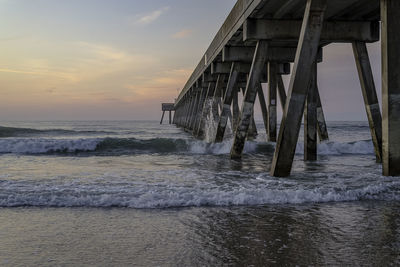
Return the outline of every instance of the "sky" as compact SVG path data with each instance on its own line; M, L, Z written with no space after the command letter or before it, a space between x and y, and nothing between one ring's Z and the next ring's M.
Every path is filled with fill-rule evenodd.
M161 118L161 102L173 102L177 96L232 8L236 1L232 0L70 0L0 0L0 104L0 120L153 120ZM330 46L324 50L324 62L319 65L319 86L327 120L366 120L366 115L351 47L348 43ZM380 95L380 44L369 45L377 89Z

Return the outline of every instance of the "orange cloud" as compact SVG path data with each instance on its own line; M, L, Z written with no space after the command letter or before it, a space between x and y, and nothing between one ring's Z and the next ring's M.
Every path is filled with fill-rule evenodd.
M182 30L172 35L173 38L178 39L183 39L191 35L192 35L193 31L189 29L186 29Z

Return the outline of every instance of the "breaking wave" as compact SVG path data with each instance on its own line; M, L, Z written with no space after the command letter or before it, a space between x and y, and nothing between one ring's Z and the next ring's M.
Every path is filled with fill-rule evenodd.
M28 128L22 128L6 127L0 126L0 138L14 137L18 137L41 136L52 136L57 135L55 136L65 135L69 136L78 135L89 135L108 134L112 134L111 132L101 131L80 131L60 129L49 129L43 130Z
M76 154L83 153L121 155L125 154L150 153L182 153L205 154L229 154L232 146L232 140L227 140L222 143L212 144L197 140L164 138L158 138L146 140L142 140L133 138L77 138L73 139L45 138L0 138L0 153L31 154ZM318 154L323 155L369 154L374 154L374 149L371 141L359 141L346 143L332 142L323 143L318 146ZM245 153L272 154L275 148L274 144L270 143L250 141L246 142ZM303 154L303 144L299 143L297 147L296 154Z
M364 141L344 142L345 143L337 142L324 142L318 145L318 153L321 155L335 155L358 154L374 154L374 149L373 144L371 140L362 140ZM304 154L304 147L303 149L304 143L298 143L296 150L296 154Z
M400 201L400 195L396 192L400 191L400 181L378 181L355 188L343 187L328 187L324 186L308 188L300 185L272 185L268 182L262 181L258 183L251 182L238 186L220 186L209 184L198 184L194 186L186 186L175 184L150 184L130 183L82 184L78 182L62 184L52 184L23 181L18 182L12 181L0 182L0 207L16 207L27 206L50 207L120 207L144 209L182 207L217 206L247 206L277 204L295 204L312 203L343 202L367 200L392 201Z

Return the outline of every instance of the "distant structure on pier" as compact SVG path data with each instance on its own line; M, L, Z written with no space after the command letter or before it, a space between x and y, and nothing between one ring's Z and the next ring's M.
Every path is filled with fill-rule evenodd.
M175 110L174 103L163 103L162 106L162 117L160 123L161 124L162 124L164 119L165 113L167 110L169 113L169 124L172 124L172 111L174 111Z
M382 162L384 175L400 175L400 38L398 31L400 27L400 0L238 0L233 9L212 42L175 102L174 124L189 131L197 138L205 138L205 132L215 132L212 142L222 142L229 119L232 126L234 139L231 151L231 158L240 160L246 139L255 131L254 114L254 104L258 94L265 126L269 141L277 142L270 175L281 177L290 175L303 115L305 132L304 153L305 160L312 161L317 159L317 142L329 139L318 88L317 77L318 63L323 62L323 48L332 43L351 43L361 86L360 96L364 98L366 111L371 130L377 161ZM379 41L381 36L382 47L382 113L379 105L366 44ZM277 130L277 96L282 104L283 116L278 134ZM281 75L290 75L290 84L287 93ZM261 83L268 83L267 97L265 97ZM205 123L208 115L212 114L213 123ZM239 103L237 94L243 94L243 102ZM214 131L208 131L207 127L215 127Z

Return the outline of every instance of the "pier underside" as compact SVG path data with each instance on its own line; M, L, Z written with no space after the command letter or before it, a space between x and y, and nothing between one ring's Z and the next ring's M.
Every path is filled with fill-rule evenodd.
M198 138L205 139L209 142L222 142L229 122L233 133L233 142L231 153L232 159L240 159L246 140L253 138L257 135L254 119L254 104L258 97L269 142L277 142L270 174L280 177L290 175L294 156L302 121L304 116L304 158L308 161L317 160L317 140L324 141L329 139L318 86L318 63L323 62L323 50L326 45L333 43L351 43L359 76L361 88L360 97L363 96L375 150L377 162L383 162L383 174L393 176L400 175L400 56L399 52L400 40L397 30L400 26L400 1L396 0L239 0L236 4L192 74L175 103L174 123L188 131ZM382 81L383 105L381 113L366 44L379 41L381 37L382 45ZM278 134L277 108L282 108L283 115ZM290 75L290 84L286 91L281 75ZM263 94L262 83L267 83L267 94ZM277 106L279 96L281 107Z

